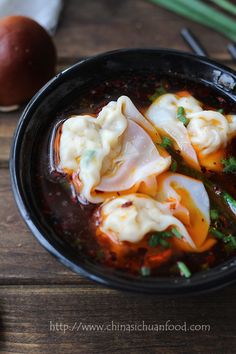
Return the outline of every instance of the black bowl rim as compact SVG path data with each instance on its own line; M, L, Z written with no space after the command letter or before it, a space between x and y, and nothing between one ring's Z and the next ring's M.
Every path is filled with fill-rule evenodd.
M158 49L152 48L133 48L131 49L120 49L99 54L78 62L58 74L39 90L26 106L19 120L13 139L10 155L9 163L11 183L14 197L21 215L26 224L41 245L62 263L73 271L99 283L115 289L122 290L163 295L173 295L198 294L206 291L215 290L234 282L236 273L236 258L225 262L211 270L213 275L209 280L207 274L210 272L203 272L200 280L194 282L190 279L180 279L180 281L174 282L170 278L168 283L163 285L152 281L153 278L143 280L133 281L113 275L105 276L101 271L77 264L64 255L62 250L52 245L46 238L32 219L23 198L17 173L17 159L16 159L21 142L21 135L28 123L31 115L47 94L63 81L67 78L67 74L89 63L108 58L123 53L137 53L149 54L153 53L157 54L176 55L180 57L189 58L208 65L227 73L236 78L236 73L231 69L208 58L185 52L176 50L162 48Z

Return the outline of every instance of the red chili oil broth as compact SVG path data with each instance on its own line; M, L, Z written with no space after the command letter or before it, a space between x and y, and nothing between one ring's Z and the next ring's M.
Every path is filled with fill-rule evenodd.
M86 257L92 262L115 268L123 272L127 272L136 274L142 265L146 250L141 247L137 251L127 254L126 261L121 267L117 264L116 256L113 252L104 251L99 244L95 235L94 213L99 206L91 204L85 205L80 203L73 192L66 176L51 170L50 139L56 126L72 115L84 113L91 114L97 114L104 105L122 95L128 95L142 113L151 103L149 97L162 85L168 92L187 91L202 102L205 109L223 109L225 113L231 113L236 111L236 106L225 97L221 96L212 88L184 80L176 79L161 78L154 74L142 75L135 75L125 73L123 77L99 83L74 97L71 103L57 113L53 122L45 131L40 134L40 140L37 145L36 158L34 162L33 175L35 179L35 191L40 208L47 226L60 237L70 243L71 247L75 248L78 253L78 257ZM185 253L181 251L176 251L167 262L156 268L152 269L151 276L175 276L180 274L176 264L177 260L185 263L192 273L199 272L215 266L234 256L236 251L227 249L223 242L218 241L209 251L201 253ZM212 173L209 177L217 182L236 199L236 182L234 176L221 173ZM236 155L236 140L228 146L228 154Z

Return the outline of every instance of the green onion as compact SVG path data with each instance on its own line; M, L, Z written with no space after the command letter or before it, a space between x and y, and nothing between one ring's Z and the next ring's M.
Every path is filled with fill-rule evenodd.
M212 227L209 230L210 233L215 236L219 239L221 239L225 244L226 242L227 246L231 248L232 249L236 249L236 239L232 234L226 235L220 231Z
M210 217L212 221L214 221L218 220L219 216L219 214L218 210L214 209L211 209L210 212Z
M151 235L150 239L149 237L148 244L149 246L154 248L155 247L158 245L159 245L160 241L160 237L159 234L154 234L152 235Z
M160 233L163 235L161 236L166 238L173 237L173 233L170 231L164 231Z
M171 164L170 169L172 172L176 172L177 168L177 162L176 161L172 159L172 163Z
M224 166L223 172L228 173L235 173L236 171L236 161L235 157L231 156L227 159L224 159L221 161Z
M174 12L187 18L209 27L223 34L230 39L235 42L236 40L236 30L235 21L226 15L215 9L211 7L205 3L199 0L149 0L152 2Z
M236 201L231 195L226 192L223 192L223 197L224 201L228 204L227 205L233 213L234 214L236 214Z
M225 109L221 108L217 110L219 113L224 114L224 110Z
M180 106L179 108L178 106L177 113L177 118L186 126L188 125L189 121L189 119L185 116L185 112L184 107Z
M162 139L160 146L164 147L162 148L167 148L172 146L172 140L168 137L164 136Z
M230 235L224 237L224 241L230 248L235 249L236 249L236 240L234 236L230 234Z
M174 235L176 237L179 239L182 239L182 236L178 229L176 227L172 227L171 231Z
M140 269L140 274L145 277L145 276L149 276L151 272L150 273L150 268L146 266L142 266Z
M191 276L191 273L187 266L186 266L184 262L179 261L178 263L177 261L177 265L180 271L180 274L185 277L188 278Z
M148 97L151 102L155 101L156 99L167 92L165 88L163 86L159 86L161 87L157 88L153 95L152 95Z
M214 3L220 7L227 11L231 14L236 15L236 6L230 2L226 0L209 0Z
M225 236L224 233L223 233L215 228L214 227L210 227L209 232L213 235L217 237L219 239L224 239Z
M217 206L217 207L221 212L229 223L233 222L236 223L236 201L231 195L226 192L218 185L217 185L205 177L204 174L187 165L187 163L183 160L182 156L172 148L168 148L168 151L171 155L177 162L178 166L185 175L193 178L198 179L203 182L206 189L208 193L211 203Z
M148 241L148 245L153 248L158 247L156 246L160 245L166 248L169 248L170 246L169 242L165 240L165 238L172 237L173 237L173 234L171 232L165 231L163 232L157 232L151 235L151 236Z
M169 248L170 247L170 243L166 240L162 238L161 237L160 241L159 241L161 246L165 248Z

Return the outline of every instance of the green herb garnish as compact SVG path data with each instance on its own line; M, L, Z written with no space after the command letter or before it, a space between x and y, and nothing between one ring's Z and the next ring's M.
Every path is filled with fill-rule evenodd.
M174 235L176 238L181 239L182 239L182 236L178 229L176 227L172 227L171 231Z
M224 243L225 243L232 249L236 249L236 240L234 236L230 234L230 235L224 237Z
M236 214L236 201L231 195L226 192L223 192L223 197L224 201L228 204L227 205L233 213L234 214Z
M177 168L177 163L173 158L171 164L170 169L172 172L176 172Z
M188 125L189 121L190 120L186 117L185 112L185 111L184 107L180 106L179 108L178 106L177 113L177 118L186 126Z
M191 273L189 269L184 262L179 261L178 263L177 261L177 265L180 271L180 274L186 278L189 278L191 275Z
M166 238L173 237L173 235L171 231L164 231L160 233L163 235L161 236Z
M228 247L232 249L236 249L236 239L232 234L226 235L222 232L213 227L210 227L209 232L213 235L219 239L220 239L225 243L226 243Z
M224 110L225 109L221 108L217 110L219 113L224 114Z
M235 173L236 171L236 158L232 156L227 159L224 159L221 161L224 166L223 172L228 173Z
M211 28L223 34L234 42L236 42L236 33L235 20L222 12L212 7L203 1L199 0L149 0L152 2L174 12L191 20ZM229 11L230 8L231 15L236 8L235 5L225 0L211 0Z
M161 246L165 248L169 248L170 247L170 243L166 240L164 238L160 238L160 242L159 240Z
M218 220L219 216L219 214L218 210L214 209L211 209L210 212L210 217L212 221L214 221Z
M159 245L160 238L159 234L155 233L156 234L152 234L148 241L148 244L149 246L154 248L155 247Z
M148 245L153 248L154 248L160 245L165 248L169 248L170 246L169 242L165 240L165 238L172 237L173 237L173 234L171 232L165 231L163 232L157 232L151 235L148 241Z
M176 227L171 227L173 228L169 231L156 232L151 235L148 241L148 245L153 248L158 246L160 245L165 248L169 248L170 247L170 243L165 239L168 238L175 237L179 239L182 239L182 235L181 234Z
M161 87L157 88L153 95L152 95L148 97L151 102L154 102L157 98L161 96L167 92L165 88L163 86L159 86Z
M168 137L164 136L162 139L162 140L160 144L160 146L162 146L164 148L168 148L172 146L172 140Z
M225 235L225 234L213 227L210 227L209 232L213 235L219 239L224 239Z
M145 276L149 276L151 272L149 267L145 266L142 266L140 269L140 274L145 277Z

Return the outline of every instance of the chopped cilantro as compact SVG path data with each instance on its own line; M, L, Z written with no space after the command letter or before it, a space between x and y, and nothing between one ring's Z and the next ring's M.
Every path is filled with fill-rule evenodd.
M184 107L180 106L179 106L177 110L177 118L186 126L188 125L189 121L190 120L186 117L185 113L185 111Z

